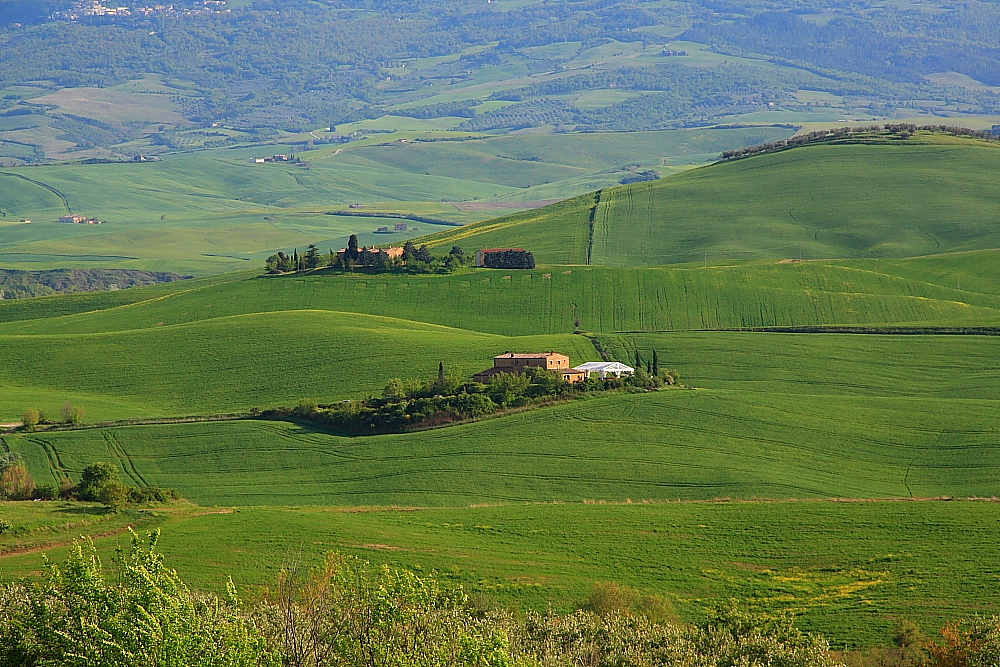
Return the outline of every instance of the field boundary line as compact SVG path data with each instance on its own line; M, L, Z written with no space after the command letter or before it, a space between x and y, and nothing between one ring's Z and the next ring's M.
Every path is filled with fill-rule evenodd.
M633 335L687 333L729 332L742 333L788 333L811 334L854 334L877 335L959 335L982 336L1000 336L1000 326L960 327L936 327L932 326L922 327L901 326L897 327L891 326L815 325L803 325L801 326L710 328L633 331L614 331L604 335Z
M594 202L591 208L588 223L588 239L586 263L589 267L592 263L592 256L595 232L596 215L601 202L601 198L603 189L599 189L594 194Z
M66 212L72 214L73 212L69 204L67 197L60 191L52 186L39 181L34 180L22 175L8 172L0 172L0 175L9 176L19 178L48 190L55 194L61 200Z

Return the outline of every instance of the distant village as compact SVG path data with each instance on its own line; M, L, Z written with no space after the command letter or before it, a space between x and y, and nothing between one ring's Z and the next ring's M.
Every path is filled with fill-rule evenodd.
M68 10L52 14L52 19L59 20L78 21L84 18L103 17L113 18L118 17L165 15L193 15L232 12L222 7L227 4L225 0L203 0L200 4L192 6L166 5L159 5L135 7L116 6L112 7L103 5L100 0L79 0Z

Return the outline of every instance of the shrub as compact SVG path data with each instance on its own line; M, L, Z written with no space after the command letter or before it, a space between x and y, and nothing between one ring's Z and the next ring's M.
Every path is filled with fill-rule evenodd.
M311 398L301 398L295 410L298 415L309 416L315 414L317 410L318 405L316 400Z
M995 667L1000 664L1000 617L995 616L990 618L978 617L971 622L961 621L947 624L942 631L943 644L928 644L931 667Z
M98 497L102 488L107 485L120 484L118 467L106 462L96 462L84 468L81 475L81 481L77 488L77 494L80 500L101 502Z
M535 269L535 261L532 252L518 249L506 249L483 254L483 266L487 268L504 269Z
M134 504L157 503L164 503L179 499L176 491L155 486L137 488L131 487L128 490L128 502Z
M183 665L187 667L275 667L280 664L251 620L240 610L231 585L228 599L192 593L172 570L167 569L155 549L158 533L151 534L146 545L133 532L130 552L119 552L116 583L108 583L92 542L75 543L65 564L47 563L44 584L7 585L0 592L0 664L106 667L144 667L148 665Z
M82 423L84 419L85 415L85 409L81 406L74 406L71 412L69 422L74 425L78 425Z
M613 614L631 613L643 616L657 622L676 621L678 617L670 601L659 595L646 595L634 589L611 582L597 582L593 585L590 596L580 608L603 617Z
M41 421L41 415L39 410L34 408L30 408L25 410L22 417L22 421L24 429L30 431L34 429Z
M111 481L99 487L94 495L94 499L111 509L117 510L124 506L129 500L130 492L130 488L116 481Z
M0 499L18 501L31 499L35 488L35 484L24 464L20 462L7 466L0 475Z
M57 494L57 490L51 485L39 485L34 488L33 499L42 500L51 500L55 498Z
M287 665L378 665L386 667L437 667L441 665L466 665L480 667L498 667L516 664L511 658L506 626L492 617L478 618L466 608L468 599L461 591L442 588L434 578L422 578L403 570L371 567L364 561L331 554L321 569L305 574L291 568L282 571L276 586L265 593L261 614L271 643L279 649Z

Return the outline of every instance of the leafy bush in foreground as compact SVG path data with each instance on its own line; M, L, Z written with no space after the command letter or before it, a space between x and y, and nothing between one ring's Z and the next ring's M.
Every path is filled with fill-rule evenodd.
M65 564L46 563L45 583L7 586L0 593L0 665L7 667L37 665L93 667L183 666L188 667L250 667L279 665L276 654L268 648L259 629L241 609L232 592L228 600L191 592L154 550L158 533L152 535L145 546L133 532L130 553L119 553L117 576L109 582L91 541L75 544Z
M0 587L0 666L84 667L439 667L841 667L823 638L796 630L789 616L767 617L745 613L733 602L696 627L660 621L618 609L630 591L602 589L597 598L611 603L602 615L582 610L568 615L528 613L522 618L506 611L478 611L461 589L447 589L435 579L331 553L321 567L306 572L294 567L283 569L275 585L248 602L237 600L231 581L225 598L191 592L155 551L158 531L144 544L133 532L130 552L118 551L114 576L107 576L90 541L75 544L64 564L47 563L44 583L10 584ZM948 625L943 632L945 643L926 645L929 667L994 667L1000 663L1000 618L983 619ZM869 665L921 665L917 662L864 662Z

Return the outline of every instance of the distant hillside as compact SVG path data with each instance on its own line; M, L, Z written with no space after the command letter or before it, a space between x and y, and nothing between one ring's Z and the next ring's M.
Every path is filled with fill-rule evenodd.
M27 271L0 269L0 299L17 299L66 293L109 291L187 279L192 277L166 272L156 272L122 269L60 269L41 271Z
M649 266L688 262L766 259L893 258L1000 247L999 194L992 181L1000 165L1000 146L941 133L919 132L910 139L879 143L809 145L696 169L655 181L609 188L544 208L482 222L428 237L428 243L440 247L458 244L467 249L510 246L531 249L540 264L588 264L614 266Z

